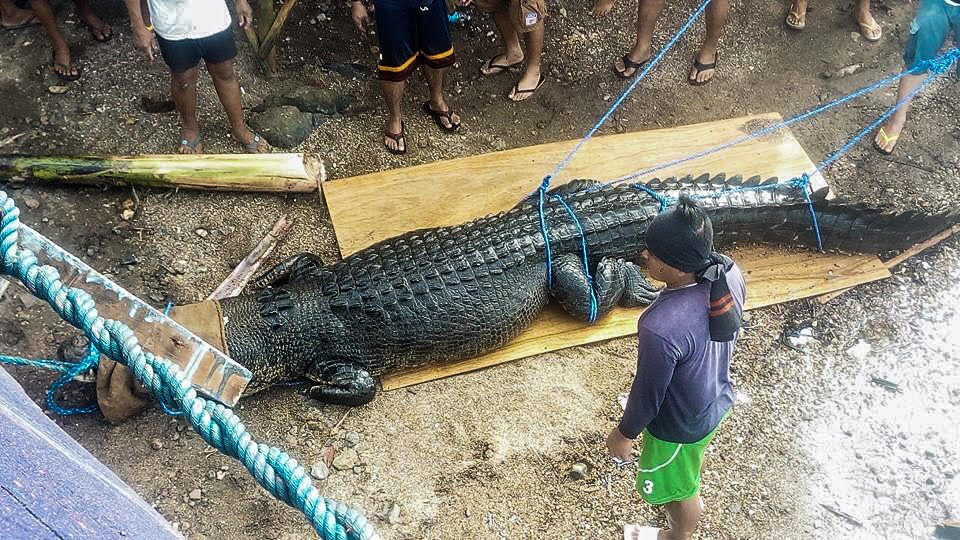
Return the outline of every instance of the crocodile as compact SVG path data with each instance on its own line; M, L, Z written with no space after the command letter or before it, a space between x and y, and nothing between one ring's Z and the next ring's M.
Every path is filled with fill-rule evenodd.
M720 175L649 180L646 184L607 186L591 180L575 180L547 192L542 203L537 196L528 197L511 209L459 225L415 230L379 242L330 265L308 252L292 256L253 280L253 292L220 301L227 353L254 373L248 394L284 381L307 381L306 395L323 402L356 406L369 402L377 393L377 378L391 371L474 357L505 345L533 321L553 298L573 317L583 321L598 320L616 306L640 306L655 300L659 289L647 279L639 263L646 227L661 209L663 197L675 197L683 190L698 200L712 218L717 246L758 242L793 245L814 243L808 194L815 209L823 244L829 249L863 253L902 249L958 221L958 213L889 212L829 198L826 185L805 184Z

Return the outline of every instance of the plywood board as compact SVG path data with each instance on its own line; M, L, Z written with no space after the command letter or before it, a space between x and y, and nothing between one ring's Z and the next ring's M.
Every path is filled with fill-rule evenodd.
M325 183L323 189L342 254L346 256L380 240L417 228L452 225L512 207L520 198L536 189L542 179L578 141L564 141L364 175ZM771 113L681 127L597 137L588 142L569 166L552 184L557 186L572 178L610 179L707 149L780 120L780 115ZM788 253L767 248L750 248L734 254L749 279L748 309L820 294L889 276L887 268L875 257ZM641 309L618 309L593 325L577 322L553 304L521 335L501 349L473 359L387 375L380 380L385 391L559 349L633 334ZM787 129L778 133L658 172L659 177L702 173L789 178L816 168Z

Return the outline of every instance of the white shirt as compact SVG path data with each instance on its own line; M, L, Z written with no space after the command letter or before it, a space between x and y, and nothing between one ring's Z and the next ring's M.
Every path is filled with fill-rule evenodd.
M168 40L198 39L208 37L227 29L231 23L231 17L224 0L148 0L151 22L157 35Z

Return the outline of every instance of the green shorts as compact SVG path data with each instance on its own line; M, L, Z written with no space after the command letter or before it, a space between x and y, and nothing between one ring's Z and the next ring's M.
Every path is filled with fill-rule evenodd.
M643 441L636 482L636 489L646 502L653 505L659 505L688 499L697 495L700 489L700 478L704 452L720 425L702 439L693 443L677 443L664 441L655 437L645 430L642 435Z
M954 34L954 42L960 46L960 6L948 4L943 0L921 0L917 8L916 14L910 26L909 33L905 49L904 60L907 67L912 68L918 62L936 58L952 30ZM957 65L958 75L960 77L960 65ZM960 4L960 1L950 0L955 4Z

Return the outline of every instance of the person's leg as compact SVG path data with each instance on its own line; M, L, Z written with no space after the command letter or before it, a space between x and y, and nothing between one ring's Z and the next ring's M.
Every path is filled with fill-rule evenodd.
M637 33L635 43L631 50L626 56L629 61L635 63L644 63L651 57L651 43L657 20L664 6L664 0L639 0L638 4ZM618 59L613 66L623 77L630 77L634 75L638 68L625 66L622 59Z
M884 153L888 153L892 152L903 129L907 118L907 112L910 102L906 102L896 111L887 120L877 133L874 140L875 146ZM898 89L897 102L902 100L919 86L929 74L921 74L919 75L907 75L900 80Z
M529 98L541 82L541 61L545 32L545 26L541 24L534 29L524 34L525 44L525 54L526 62L523 74L513 88L508 96L512 101L522 101Z
M808 0L793 0L789 11L786 17L785 22L786 26L795 30L801 30L805 28L805 17L808 6Z
M689 540L698 526L702 511L699 494L689 499L667 503L664 507L666 511L668 519L668 528L661 530L658 536L659 540Z
M452 111L445 101L443 90L443 81L445 73L450 68L435 69L425 65L424 68L430 92L429 107L434 111L440 112L447 111L451 111L449 117L439 116L438 121L446 128L453 128L453 126L460 124L460 118L458 114Z
M524 60L524 53L520 43L519 36L507 7L508 3L504 3L502 7L493 13L495 25L504 43L504 48L503 52L487 61L481 68L481 72L485 75L493 75L502 72L504 67L516 65Z
M718 43L729 12L729 0L713 0L706 10L706 33L703 44L696 59L701 65L716 64ZM715 68L699 70L694 66L689 76L689 81L701 84L710 80L715 74Z
M171 93L178 112L181 118L181 141L179 153L202 153L202 146L200 142L200 132L196 112L196 101L197 97L196 86L198 70L197 65L183 71L171 73Z
M392 137L384 135L384 143L389 149L403 153L406 149L405 138L400 135L404 135L402 115L401 102L405 87L405 81L401 81L397 82L385 80L381 80L381 89L387 105L388 113L388 118L385 130L386 133L395 135Z
M86 24L89 29L91 34L96 41L103 42L109 41L112 37L112 30L110 26L96 15L91 8L87 0L74 0L78 17Z
M12 0L0 0L0 25L4 28L20 28L27 24L36 23L35 14L29 9L22 9L14 4Z
M69 46L65 38L57 26L55 15L52 8L47 0L30 0L30 6L44 28L52 44L54 61L51 67L58 74L68 77L74 77L79 75L79 70L72 62Z
M233 137L251 152L260 153L268 151L269 147L265 140L256 136L247 126L245 122L242 107L242 100L239 83L237 78L232 59L216 63L207 63L206 66L213 82L220 101L227 115Z
M857 0L854 13L854 17L858 24L861 35L868 41L876 41L882 38L882 27L876 21L872 15L870 9L870 0Z

